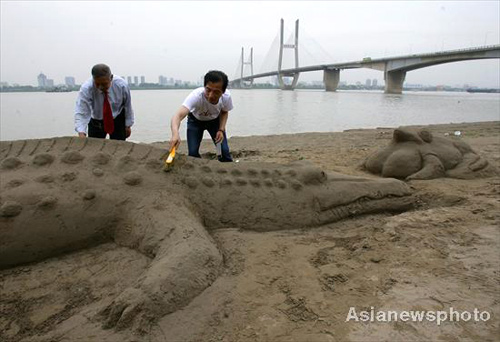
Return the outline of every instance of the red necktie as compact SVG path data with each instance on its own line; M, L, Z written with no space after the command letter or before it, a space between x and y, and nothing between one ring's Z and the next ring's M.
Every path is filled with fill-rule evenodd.
M114 129L114 122L111 108L108 97L108 93L104 91L103 115L104 127L104 131L109 134L111 135L113 133Z

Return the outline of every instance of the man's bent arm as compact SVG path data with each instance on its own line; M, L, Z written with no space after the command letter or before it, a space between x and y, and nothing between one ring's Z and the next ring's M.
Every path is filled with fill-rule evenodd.
M124 102L125 114L125 126L130 128L134 123L134 113L131 102L131 96L130 89L127 85L125 88L124 86L124 96L125 104Z
M183 106L181 106L175 115L172 117L171 122L171 132L170 149L175 146L178 146L180 142L179 131L181 121L189 114L189 109Z
M172 135L177 134L178 136L181 121L189 114L189 110L185 107L181 106L177 112L172 118L171 123L171 127Z
M225 131L225 129L228 117L229 112L228 111L224 111L222 110L220 114L219 130Z
M86 95L80 89L76 103L75 110L75 131L81 136L86 135L87 129L88 124L91 118L91 107L90 102Z

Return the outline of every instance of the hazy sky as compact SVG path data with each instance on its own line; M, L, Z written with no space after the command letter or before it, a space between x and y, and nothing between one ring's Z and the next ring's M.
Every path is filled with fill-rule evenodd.
M318 62L339 62L359 60L367 56L374 58L496 44L500 42L500 1L292 1L107 1L1 1L1 82L37 85L36 77L41 71L57 83L63 83L65 76L74 76L78 84L89 78L92 65L102 62L110 66L114 74L125 76L144 75L147 82L158 82L159 75L192 81L198 80L208 69L222 69L233 79L242 48L254 47L254 71L259 72L279 31L280 18L284 19L287 30L291 32L296 19L300 20L299 41L305 48L301 52L301 66ZM407 82L413 83L461 85L466 84L488 87L500 87L500 60L458 62L412 71L407 74ZM365 69L341 72L341 81L363 81L368 77L383 80L382 72ZM322 80L322 73L301 74L301 80ZM277 64L278 49L271 54Z

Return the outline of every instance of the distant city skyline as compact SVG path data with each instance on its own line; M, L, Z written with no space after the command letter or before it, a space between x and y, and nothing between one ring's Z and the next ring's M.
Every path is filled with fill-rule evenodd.
M177 86L187 84L192 86L203 85L203 78L200 78L197 82L176 79L162 75L158 75L158 82L146 82L145 76L135 76L137 75L125 76L120 76L131 85L136 86L143 84L154 84L164 86ZM58 86L62 86L73 87L81 85L84 81L80 83L76 81L74 76L65 76L64 83L55 82L42 72L37 77L38 83L38 87L43 88ZM448 84L437 82L433 84L412 83L412 82L405 81L404 83L405 87L410 87L415 89L429 87L451 87L467 89L470 88L477 88L477 86L466 83L458 84ZM351 82L345 81L339 81L340 86L351 85L362 85L369 88L382 87L385 83L383 79L380 80L376 78L368 78L363 81L361 80L356 80ZM277 77L271 78L267 79L256 79L254 83L261 84L267 84L278 85ZM311 86L323 86L323 80L310 80L308 81L299 81L299 83L305 84ZM1 82L1 86L26 86L26 85L15 83Z

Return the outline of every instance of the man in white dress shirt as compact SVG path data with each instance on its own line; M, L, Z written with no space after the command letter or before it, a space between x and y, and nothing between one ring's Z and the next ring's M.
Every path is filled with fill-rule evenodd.
M199 149L202 138L205 130L207 130L215 144L220 143L221 149L217 159L222 162L232 162L226 135L226 127L229 111L233 109L231 95L227 89L228 81L227 75L221 71L213 70L207 73L204 78L204 86L193 90L184 101L177 113L172 117L171 124L171 132L170 149L180 144L179 128L182 120L187 116L187 139L189 156L200 158Z
M86 137L88 132L88 137L103 138L109 135L110 139L124 140L131 135L131 127L134 122L134 113L131 104L130 88L125 80L112 74L110 68L104 64L98 64L93 67L91 72L92 78L86 81L81 87L77 98L75 112L75 129L80 137Z

